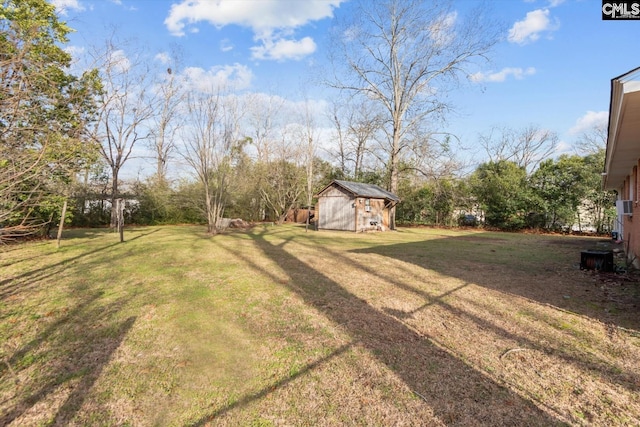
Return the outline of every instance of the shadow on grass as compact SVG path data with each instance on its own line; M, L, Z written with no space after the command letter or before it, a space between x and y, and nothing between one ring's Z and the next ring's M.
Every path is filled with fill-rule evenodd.
M73 287L64 301L76 301L68 306L51 305L48 312L28 311L22 312L35 327L33 338L17 346L8 341L2 345L3 358L0 370L4 398L0 405L0 425L68 425L77 415L94 385L135 322L136 317L120 318L121 309L128 301L125 297L104 304L105 292L99 284L81 282ZM16 276L0 281L0 299L17 298L32 298L40 293L46 295L47 284L54 283L54 288L68 277L82 275L85 270L100 266L119 243L108 243L64 260L46 264ZM87 403L99 414L108 410L96 407L97 403L93 400ZM90 425L90 421L81 419L77 425ZM139 238L152 234L155 230L134 237ZM83 417L93 411L82 411ZM6 312L0 318L6 319Z
M579 270L580 252L597 246L600 242L592 238L574 238L550 236L546 239L534 239L531 244L516 243L510 239L467 235L461 236L443 236L437 239L378 246L353 251L353 253L375 254L406 262L497 291L520 296L595 319L607 324L612 324L640 331L640 317L637 313L640 306L640 288L637 283L628 285L638 289L628 294L624 305L616 304L616 298L609 298L600 288L600 273ZM616 280L615 273L610 273L611 282Z
M26 290L36 282L52 277L60 273L64 267L74 262L98 253L109 250L120 243L113 243L108 245L91 250L71 258L67 258L59 262L45 265L41 267L27 271L19 275L0 280L0 299L5 299L15 294Z
M287 238L277 245L269 241L274 237L265 238L265 232L255 231L251 237L264 256L278 264L290 277L285 286L302 298L307 305L319 311L350 335L351 339L394 372L415 395L423 399L437 417L446 424L483 425L562 425L563 421L552 408L542 409L535 404L494 381L461 360L434 344L427 338L394 317L377 309L307 263L288 252L285 248L292 238ZM252 268L281 283L276 276L239 251L228 249L234 255L248 263ZM233 406L239 406L264 397L264 390L241 399ZM231 408L220 408L194 424L203 425L221 412ZM343 257L335 262L350 262ZM293 378L287 378L279 382L286 383ZM354 264L353 269L360 269L360 265ZM306 371L315 367L309 364ZM333 254L327 253L327 257L332 258Z
M101 296L102 292L96 292L82 300L79 304L48 326L33 339L14 352L0 368L0 376L12 375L16 390L13 397L2 403L5 408L4 412L0 417L0 425L8 425L17 420L22 424L67 425L82 406L90 391L104 368L120 345L135 322L135 316L116 323L112 318L119 310L123 301L119 301L107 306L94 304ZM45 408L52 408L53 413L41 414L37 408L46 401ZM29 378L21 378L19 382L15 372L29 371ZM39 365L37 370L30 369L33 364Z
M122 244L126 245L127 241L121 243L117 242L105 245L82 253L74 257L66 258L60 262L48 264L38 268L27 271L19 275L0 280L0 299L8 298L16 293L25 290L34 283L54 276L60 273L62 269L73 264L75 262L93 255L113 249L117 246ZM148 236L159 231L158 229L154 229L145 233L141 233L129 239L129 242Z
M255 393L245 396L240 399L221 408L188 426L196 427L205 426L205 425L237 407L241 407L259 399L266 397L269 393L278 388L285 386L291 382L328 362L333 359L340 356L345 353L354 346L353 342L340 347L326 356L307 365L302 369L298 371L293 375L282 379Z
M354 250L353 253L376 254L415 264L423 269L434 270L441 274L506 294L518 295L537 302L555 307L566 302L564 297L568 292L575 296L583 292L587 285L581 280L572 281L568 279L563 281L563 288L558 288L556 263L562 264L562 256L556 256L557 252L550 251L549 256L555 261L540 266L540 271L536 273L528 273L523 265L514 265L518 261L510 261L509 253L514 253L508 249L501 253L491 248L496 242L488 239L484 243L481 238L477 240L476 251L484 254L475 263L467 263L462 269L456 261L456 253L460 247L456 237L382 246L375 246L365 249ZM548 336L540 337L515 334L475 315L461 310L441 299L446 295L459 290L468 285L463 285L442 294L436 298L420 290L396 281L393 284L403 291L412 293L426 302L422 305L408 312L390 309L384 309L387 313L401 320L407 318L435 303L457 318L466 318L483 330L491 331L497 335L518 343L520 347L535 349L542 353L552 352L568 365L578 366L589 372L599 372L603 378L607 378L632 392L640 392L640 377L637 372L622 370L594 354L584 357L568 351L565 340L550 340ZM611 318L589 308L587 304L575 297L570 311L602 321L606 319L611 322ZM573 248L589 247L593 240L579 240L573 239L567 245ZM376 274L389 281L393 281L393 277L386 276L384 272L378 272L365 265L358 267L369 274ZM574 268L567 270L582 279L584 274ZM638 328L637 323L620 322L628 326ZM481 273L493 269L493 275ZM556 246L560 241L553 241L551 245ZM636 315L625 319L637 319L637 312ZM489 280L498 276L500 280ZM527 275L531 277L527 280L523 280ZM511 263L512 268L504 267Z

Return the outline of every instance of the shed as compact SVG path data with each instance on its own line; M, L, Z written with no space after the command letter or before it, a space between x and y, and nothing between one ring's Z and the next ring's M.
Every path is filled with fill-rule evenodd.
M383 189L377 185L338 180L334 180L317 194L318 201L315 212L318 229L354 231L382 230L393 229L395 222L395 205L401 201L396 195Z

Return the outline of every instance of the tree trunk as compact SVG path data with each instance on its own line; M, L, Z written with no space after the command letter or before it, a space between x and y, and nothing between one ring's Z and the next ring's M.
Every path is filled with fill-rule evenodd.
M118 190L118 180L119 168L112 168L112 175L111 208L111 212L110 227L115 229L118 225L118 220L117 201L119 197Z
M119 234L120 242L124 242L124 231L123 233L124 225L124 199L118 198L116 201L116 217L117 229Z
M57 236L57 248L60 248L60 244L63 228L66 215L67 205L67 201L65 198L63 205L61 214L60 219Z

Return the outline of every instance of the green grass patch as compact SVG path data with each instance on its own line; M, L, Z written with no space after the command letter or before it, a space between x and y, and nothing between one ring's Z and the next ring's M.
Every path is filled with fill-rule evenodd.
M595 240L568 237L417 228L381 233L308 232L297 226L258 226L250 230L208 237L202 227L126 228L124 244L109 230L67 230L59 250L53 242L36 242L5 248L0 261L0 425L300 425L495 424L505 423L547 425L585 422L583 408L599 396L618 394L620 401L606 401L609 420L624 409L624 420L638 419L640 409L632 397L639 391L637 340L622 329L613 336L602 324L615 322L629 330L637 328L622 306L603 314L602 304L581 294L594 278L575 268L581 245L588 247ZM588 422L605 422L593 411ZM558 372L567 372L567 378L557 382Z

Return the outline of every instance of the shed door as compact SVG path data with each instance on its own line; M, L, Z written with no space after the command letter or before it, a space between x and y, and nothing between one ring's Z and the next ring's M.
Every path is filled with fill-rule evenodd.
M319 200L320 204L319 213L320 217L318 227L322 229L344 230L355 231L355 209L353 206L353 201L342 197L325 197Z

